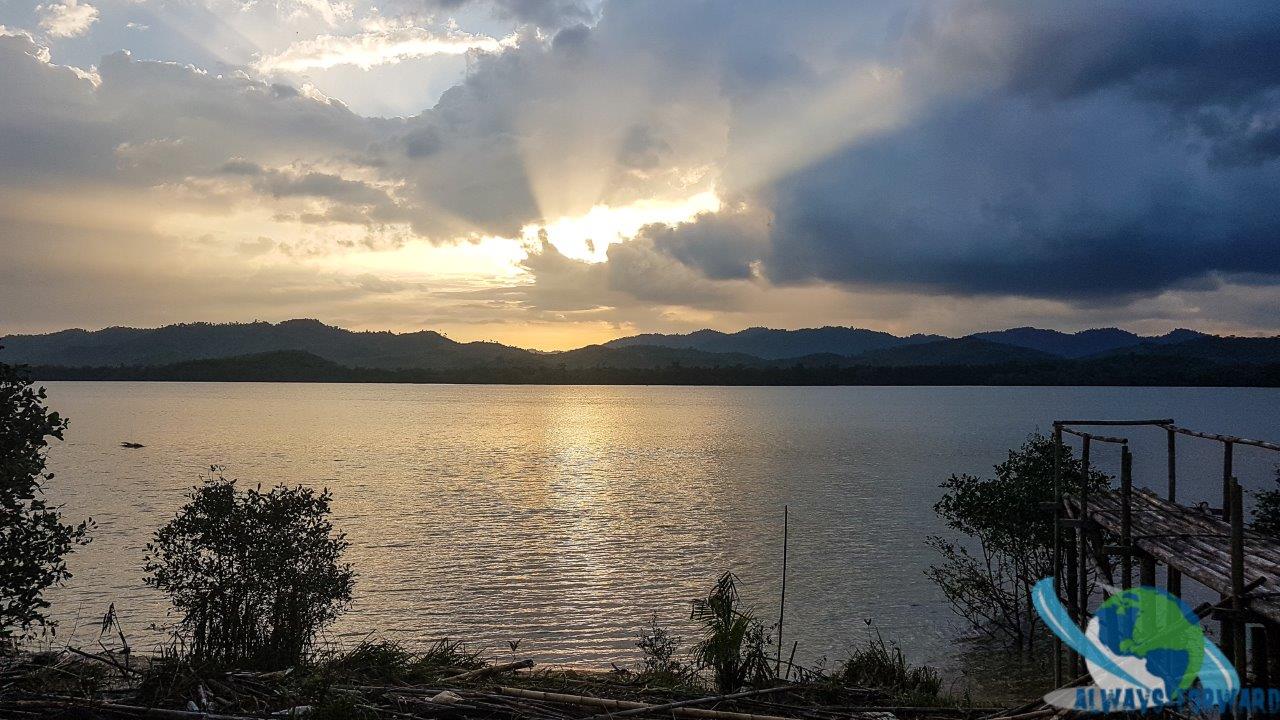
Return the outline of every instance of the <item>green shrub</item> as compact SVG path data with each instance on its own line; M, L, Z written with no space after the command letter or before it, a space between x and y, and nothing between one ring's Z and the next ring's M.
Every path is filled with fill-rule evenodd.
M906 659L900 647L895 644L887 643L877 632L875 638L855 650L839 669L838 677L846 685L876 689L888 692L897 700L914 705L928 705L937 699L941 688L941 679L934 669L924 666L912 666Z
M55 412L49 412L45 406L45 388L36 388L14 367L0 363L0 652L11 651L19 640L30 638L37 627L53 629L54 623L44 614L49 604L43 597L44 590L65 582L71 576L64 559L76 546L88 543L89 522L74 526L63 524L59 509L48 505L43 496L43 483L55 477L45 469L49 438L62 439L68 423Z
M156 532L146 560L147 584L166 592L182 617L177 633L194 661L246 665L270 669L292 665L303 659L319 630L336 618L350 602L355 575L350 566L339 561L348 544L344 534L335 534L329 520L331 494L304 487L278 486L264 492L261 487L239 490L234 482L217 475L191 491L190 501L170 522Z
M732 693L747 685L762 685L773 679L774 674L769 661L767 649L770 645L769 631L750 609L741 609L741 600L736 586L737 578L733 573L728 572L721 576L707 598L694 601L691 618L700 622L704 629L704 637L693 649L701 669L710 669L715 687L721 693Z
M691 674L691 668L676 658L682 639L658 625L656 615L651 619L649 627L642 632L636 644L642 653L642 659L639 676L642 681L649 684L676 685L684 684Z

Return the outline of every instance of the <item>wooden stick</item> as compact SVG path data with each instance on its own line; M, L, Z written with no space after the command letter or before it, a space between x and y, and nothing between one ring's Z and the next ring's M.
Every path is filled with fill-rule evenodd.
M536 663L531 659L524 659L517 661L496 665L489 666L450 677L444 678L443 682L464 682L474 680L492 675L520 669L531 668Z
M1108 426L1165 425L1172 425L1174 419L1153 419L1151 420L1058 420L1053 422L1054 426L1077 425Z
M137 675L142 675L143 673L135 669L125 666L109 656L95 654L80 650L74 647L68 646L67 650L77 655L90 659L110 664L125 674L131 673Z
M1252 446L1275 451L1280 451L1280 444L1246 438L1195 431L1177 426L1170 422L1163 425L1168 429L1181 434L1219 441L1219 442Z
M652 712L659 712L697 705L713 703L779 692L794 689L797 685L784 685L778 687L745 691L736 693L677 701L654 705L600 714L592 716L586 720L604 720L611 717L626 717L644 714Z

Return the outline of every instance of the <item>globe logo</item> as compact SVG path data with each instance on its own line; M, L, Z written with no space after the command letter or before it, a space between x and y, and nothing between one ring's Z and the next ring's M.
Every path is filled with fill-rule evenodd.
M1105 600L1093 618L1088 622L1085 635L1110 663L1102 664L1085 656L1091 676L1099 687L1108 690L1124 690L1134 685L1110 671L1107 666L1117 666L1148 691L1162 690L1164 697L1174 700L1191 687L1199 673L1204 659L1205 638L1198 619L1189 607L1179 599L1158 588L1140 587L1120 591Z
M1075 623L1056 595L1053 578L1042 579L1033 587L1033 603L1049 629L1069 647L1084 658L1095 686L1058 688L1045 696L1046 703L1060 707L1086 711L1142 710L1177 702L1201 710L1230 701L1241 687L1238 674L1219 648L1206 638L1195 613L1177 597L1155 587L1105 588L1109 594L1082 631Z

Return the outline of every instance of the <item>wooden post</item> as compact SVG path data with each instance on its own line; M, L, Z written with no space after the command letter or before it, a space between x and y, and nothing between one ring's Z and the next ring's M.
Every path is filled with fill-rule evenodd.
M1089 491L1091 438L1084 437L1082 448L1082 471L1079 500L1080 510L1079 524L1078 581L1079 598L1078 605L1081 623L1087 618L1089 601L1088 558L1088 526L1090 522L1089 509Z
M1054 455L1053 462L1055 502L1054 506L1053 567L1055 596L1062 598L1062 584L1061 580L1063 555L1061 538L1062 534L1061 520L1063 497L1061 477L1062 428L1055 424L1053 437L1054 443ZM1053 670L1055 687L1059 687L1063 684L1064 676L1062 661L1063 642L1054 634ZM1066 604L1069 611L1074 603L1073 584L1068 580L1069 599ZM1069 574L1069 578L1075 577Z
M1267 669L1268 676L1274 681L1280 681L1280 625L1272 623L1266 623L1264 629L1266 640Z
M1223 467L1223 491L1222 516L1224 521L1230 522L1231 518L1233 462L1233 443L1227 440L1224 444ZM1221 647L1226 657L1235 662L1235 633L1233 621L1224 618L1220 623ZM1223 595L1221 599L1226 602L1227 596Z
M1250 660L1254 674L1253 687L1271 688L1267 630L1262 626L1252 626L1250 630L1251 656ZM1246 680L1242 677L1242 684L1247 684Z
M1232 498L1233 466L1233 443L1227 440L1224 444L1223 471L1223 495L1222 512L1224 521L1230 521Z
M1127 445L1123 445L1121 463L1121 493L1122 497L1121 520L1121 535L1120 542L1123 554L1121 560L1122 569L1121 588L1128 589L1132 584L1132 560L1133 556L1132 539L1132 480L1131 473L1132 457Z
M1167 497L1170 502L1177 502L1176 443L1177 433L1172 429L1166 429L1167 435L1167 457L1168 479ZM1166 575L1166 587L1168 592L1175 597L1181 597L1181 572L1169 565Z
M1233 660L1242 679L1247 675L1247 650L1245 638L1246 625L1243 615L1247 602L1243 596L1245 591L1244 566L1244 546L1242 489L1237 481L1232 477L1231 490L1231 576L1233 599L1233 605L1236 615L1231 624L1234 633L1233 642L1235 654Z
M1155 586L1156 582L1156 570L1157 564L1155 558L1148 554L1144 553L1140 558L1140 585L1151 587Z

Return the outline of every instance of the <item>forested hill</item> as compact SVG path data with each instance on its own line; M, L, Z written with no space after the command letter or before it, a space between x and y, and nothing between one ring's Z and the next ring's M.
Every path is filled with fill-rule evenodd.
M645 335L558 353L536 352L489 342L459 343L435 332L355 332L305 319L275 323L173 325L155 329L111 328L97 331L71 330L41 335L12 335L0 338L0 362L31 365L38 378L128 379L325 380L433 382L702 382L716 384L816 383L821 384L1084 384L1273 385L1280 362L1280 338L1219 337L1183 330L1156 337L1145 337L1112 328L1069 334L1025 327L958 338L918 335L904 337L856 328L785 330L752 329L736 333L701 331L684 335Z

